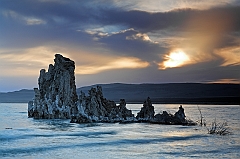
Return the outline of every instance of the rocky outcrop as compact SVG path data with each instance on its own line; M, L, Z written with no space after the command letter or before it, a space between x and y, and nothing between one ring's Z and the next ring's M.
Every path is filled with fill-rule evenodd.
M162 114L156 114L154 120L150 121L153 123L164 124L168 124L179 125L179 124L183 125L188 124L188 122L185 118L185 115L184 110L180 104L179 110L173 115L165 111L164 110Z
M179 109L174 115L167 112L168 111L163 111L163 112L161 115L160 113L155 115L154 108L154 107L151 102L151 99L148 97L146 101L144 102L143 106L140 111L139 113L138 111L136 118L138 123L139 122L146 122L160 124L164 124L181 125L193 125L197 124L190 120L186 120L184 110L181 104L179 108Z
M88 95L85 95L85 93L81 92L77 106L78 110L78 113L73 115L71 121L72 122L80 123L89 122L118 122L126 120L133 120L134 118L134 114L133 116L132 111L127 109L125 100L123 99L120 100L120 104L118 105L113 101L107 100L107 99L103 97L102 88L103 87L97 86L97 88L91 88L88 93Z
M71 119L71 122L76 123L103 122L119 122L123 123L134 122L147 122L165 124L187 124L188 122L185 118L184 110L181 105L178 111L174 115L170 114L165 111L161 114L154 115L154 107L149 97L147 99L144 103L140 111L135 118L131 110L127 109L126 105L126 101L124 99L120 99L120 104L118 105L113 101L104 98L103 94L102 87L98 86L89 90L88 95L82 92L78 97L76 92L75 77L74 73L75 67L75 62L59 54L55 54L54 65L50 64L47 73L45 69L40 70L40 75L38 81L39 88L34 88L35 95L33 101L28 102L28 117L32 117L36 119Z
M154 114L155 114L154 110L154 106L152 106L152 103L149 96L145 102L144 102L143 106L140 111L141 112L137 113L137 117L136 115L137 120L142 121L149 121L154 119Z
M62 119L69 119L73 113L77 111L76 107L76 103L78 99L76 92L75 77L74 73L75 67L75 62L59 54L56 54L54 59L55 65L50 64L47 73L45 69L40 70L40 75L38 81L39 88L34 88L35 96L33 102L29 102L28 109L28 116L36 118L49 119L57 118Z
M134 116L131 111L126 108L126 103L124 99L121 99L120 103L117 107L116 102L105 99L103 96L102 88L99 86L90 89L88 95L85 95L82 91L78 99L76 91L75 78L74 72L75 68L75 62L59 54L55 54L54 65L50 64L47 73L44 69L40 70L40 75L38 81L39 88L34 88L35 95L33 101L28 102L28 117L32 117L38 119L71 119L71 122L83 123L90 122L114 122L132 119Z

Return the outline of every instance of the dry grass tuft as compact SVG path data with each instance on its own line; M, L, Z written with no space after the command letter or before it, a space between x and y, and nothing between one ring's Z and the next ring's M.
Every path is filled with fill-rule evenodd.
M231 133L228 127L227 126L227 122L225 121L222 123L217 123L216 120L216 118L212 123L210 127L207 127L208 133L211 134L226 135L232 134Z

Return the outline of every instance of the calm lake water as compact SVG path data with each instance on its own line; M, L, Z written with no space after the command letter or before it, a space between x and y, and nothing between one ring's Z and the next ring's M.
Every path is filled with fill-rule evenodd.
M208 134L206 127L195 126L161 125L142 123L123 124L113 123L81 124L69 123L69 120L36 120L27 117L27 103L17 103L13 104L7 103L0 103L0 158L22 158L26 159L31 158L44 158L48 159L57 158L66 158L70 159L79 158L112 158L110 159L119 158L200 158L240 158L240 105L199 105L207 124L211 124L215 117L217 122L222 122L227 121L228 126L233 134L225 136L213 135ZM195 121L200 119L199 112L196 105L183 105L187 117ZM174 114L178 109L179 105L175 104L155 104L155 114L165 110ZM141 104L129 104L126 106L136 114L142 106Z

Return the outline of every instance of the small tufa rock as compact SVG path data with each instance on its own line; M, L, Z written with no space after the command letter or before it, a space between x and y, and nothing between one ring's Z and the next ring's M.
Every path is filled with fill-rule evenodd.
M146 101L144 103L142 108L141 109L139 113L138 111L136 118L138 123L139 122L146 122L160 124L164 124L181 125L195 125L195 123L194 122L190 120L186 120L185 117L186 117L182 105L180 105L179 109L174 115L167 112L168 111L163 111L162 115L161 113L157 114L154 116L154 105L153 107L150 98L148 97Z
M179 110L173 115L165 111L164 110L162 114L156 114L154 120L151 121L152 123L165 124L182 125L187 125L188 123L188 122L185 118L184 108L183 110L182 105L180 105Z
M182 123L185 123L186 121L185 116L186 118L184 111L184 107L183 109L182 105L180 105L179 109L174 115L175 118Z
M155 115L154 109L154 105L153 107L150 99L150 98L149 96L145 102L144 101L143 107L142 107L140 112L138 113L137 114L136 118L138 119L136 120L143 121L149 121L153 119L154 119L154 113Z

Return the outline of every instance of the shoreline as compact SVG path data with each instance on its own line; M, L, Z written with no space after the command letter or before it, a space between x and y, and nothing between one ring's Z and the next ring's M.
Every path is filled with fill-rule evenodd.
M206 105L240 105L240 101L239 97L218 97L214 98L210 97L212 98L164 98L156 100L157 99L151 98L153 104L189 104ZM126 103L129 104L142 104L144 100L143 101L133 100L127 100ZM3 101L5 102L0 102L1 103L25 103L27 104L29 102L21 101ZM119 103L119 100L113 100L114 102Z

